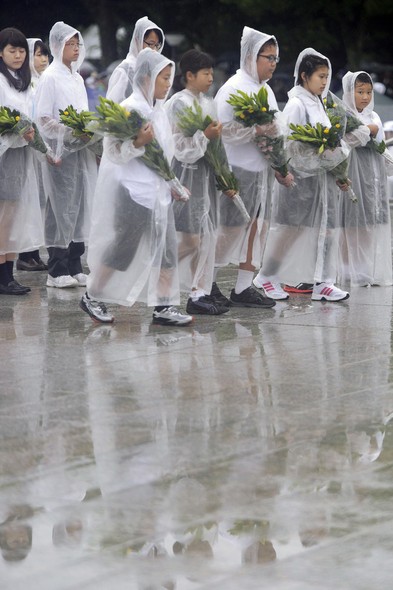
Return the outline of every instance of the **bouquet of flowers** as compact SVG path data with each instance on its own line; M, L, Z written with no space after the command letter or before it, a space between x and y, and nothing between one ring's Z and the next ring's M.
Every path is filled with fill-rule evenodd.
M327 96L324 100L327 112L329 116L336 115L343 112L346 119L345 133L350 133L365 124L348 110L343 102L329 92ZM384 141L379 142L374 138L370 138L369 142L364 146L383 156L389 162L393 163L393 159Z
M212 169L215 176L217 189L222 192L231 191L235 191L235 195L231 198L242 214L246 222L250 222L250 217L239 194L239 190L238 181L229 166L224 146L220 136L209 141L204 157L208 164ZM205 116L199 103L195 100L192 107L185 107L182 112L177 114L177 125L186 137L191 137L199 130L204 131L213 120L209 115Z
M256 136L255 140L256 144L267 160L269 160L273 169L277 171L284 177L288 175L288 161L285 151L284 137L279 131L275 122L275 114L279 111L269 108L267 89L264 86L256 93L248 94L238 89L236 94L231 94L227 101L234 109L234 119L246 127L251 127L254 125L265 126L265 133Z
M98 140L91 143L94 133L90 130L87 127L90 122L96 120L97 118L95 113L90 111L83 111L78 112L72 105L68 105L64 110L59 109L60 121L72 130L72 135L78 140L82 140L82 146L86 146L94 152L97 156L102 157L102 138L96 139Z
M288 138L289 140L298 141L302 143L308 144L314 147L318 155L323 155L329 150L333 151L340 146L340 142L343 135L343 127L341 121L341 116L331 115L330 117L331 127L325 126L318 122L313 126L308 123L305 125L297 125L290 122L289 126L292 131ZM328 169L341 184L349 184L348 192L350 197L353 202L357 202L357 197L350 186L351 182L348 176L348 156L336 165Z
M71 128L74 136L76 137L87 136L90 138L94 135L87 127L88 123L93 120L97 118L94 112L88 111L82 111L78 112L72 105L68 105L65 110L59 109L60 121L66 126Z
M135 110L129 111L120 105L111 100L100 96L100 103L97 107L98 116L88 124L88 128L91 132L103 135L107 134L115 137L121 140L132 140L136 138L142 126L149 122ZM160 145L156 139L152 141L144 146L145 150L144 154L139 157L147 167L151 169L166 181L182 201L188 201L189 197L188 191L183 187L171 168Z
M35 133L32 141L28 143L28 146L44 154L47 154L49 149L42 138L35 123L34 123L27 117L17 110L12 110L8 107L0 106L0 136L8 133L13 134L17 134L22 137L29 129L33 128Z

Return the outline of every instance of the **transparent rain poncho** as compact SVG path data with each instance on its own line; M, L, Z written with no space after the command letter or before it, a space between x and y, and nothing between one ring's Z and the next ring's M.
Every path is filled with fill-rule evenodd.
M269 224L272 188L275 179L273 170L255 143L255 127L245 127L235 121L233 107L227 103L228 97L239 89L248 94L257 92L263 85L267 90L270 109L278 109L274 94L268 83L259 81L257 70L257 55L263 44L270 40L276 41L274 36L263 33L248 27L244 27L241 42L240 69L221 87L216 96L218 118L223 124L222 138L228 155L228 160L239 183L241 197L251 218L257 220L257 234L253 243L252 264L259 267ZM216 256L216 266L224 266L230 262L238 264L246 261L248 242L252 224L247 224L234 204L228 199L221 198L220 224Z
M178 202L174 204L175 220L179 243L179 273L181 289L198 289L210 294L213 277L215 254L215 249L220 200L228 198L218 193L213 170L204 159L205 152L209 141L202 130L198 130L192 137L186 137L177 126L177 120L186 107L194 107L194 100L201 106L204 117L208 115L214 120L218 120L214 101L201 93L197 95L186 89L175 94L166 104L174 135L175 145L175 159L173 163L174 170L181 183L188 188L191 193L191 199L186 203Z
M40 76L38 72L36 70L34 66L34 51L35 43L38 41L43 41L39 38L29 38L27 39L29 50L29 62L31 74L31 85L34 91L38 83Z
M34 151L23 138L16 134L7 133L0 137L0 254L27 252L38 248L44 244L42 222L39 200L37 179L34 166ZM20 92L9 84L4 75L0 73L0 105L14 109L31 118L31 108L32 104L31 89Z
M389 200L387 188L387 172L393 173L393 169L387 170L385 159L371 147L363 142L352 148L350 156L349 176L358 199L357 204L345 199L340 200L340 225L342 226L340 239L339 274L341 282L349 282L352 286L373 285L392 285L391 227ZM355 101L355 83L358 76L367 72L347 72L343 79L343 101L352 114L365 125L375 124L379 129L375 139L378 143L384 139L383 125L378 115L374 110L374 97L362 112L357 111Z
M45 189L49 199L46 213L45 236L47 246L68 247L71 241L85 242L88 234L91 204L97 175L96 159L83 140L74 138L71 129L60 122L59 109L63 110L71 104L77 111L88 110L88 99L83 79L77 71L84 59L85 53L82 36L77 30L62 22L57 22L51 29L49 39L50 50L53 56L53 61L41 76L37 88L35 100L35 118L42 136L50 146L56 158L61 158L60 166L43 165L43 174ZM80 45L78 61L71 63L71 70L63 63L62 58L65 44L76 35Z
M36 70L34 66L34 51L35 43L42 40L38 38L29 38L27 39L29 50L29 60L31 75L31 96L32 104L31 108L32 118L35 119L34 104L34 99L38 83L40 78L40 74ZM34 163L39 189L39 196L41 209L43 216L47 200L43 183L42 164L43 158L41 153L34 151Z
M343 141L341 147L318 154L315 149L299 141L288 141L289 167L295 178L296 185L290 190L280 185L276 186L270 231L268 236L262 268L263 276L277 276L281 282L291 285L302 283L326 282L332 283L336 282L337 266L338 232L338 199L347 198L340 194L335 178L328 172L348 157L349 149ZM309 122L313 126L318 122L327 127L331 126L329 119L322 101L328 92L331 75L330 60L310 47L300 53L295 66L294 76L296 84L300 63L305 55L316 55L327 60L329 65L329 78L322 98L314 95L300 85L295 85L288 93L289 99L283 111L288 123L304 125Z
M91 271L88 281L88 291L90 296L100 300L130 306L141 300L149 306L179 304L179 288L177 268L177 244L170 184L143 163L138 157L144 154L145 147L135 148L133 140L122 141L109 136L104 139L104 152L100 168L94 203L88 262ZM173 82L174 64L159 53L147 48L140 52L136 61L133 94L121 104L129 111L136 110L153 125L154 134L170 163L174 154L174 142L168 118L163 106L164 100L154 100L156 77L169 65Z
M138 55L143 48L143 41L147 32L153 29L160 30L162 37L162 45L158 51L161 53L164 45L165 38L163 30L159 27L145 15L136 22L129 48L129 51L126 57L113 71L108 83L108 87L106 97L118 103L122 102L126 98L132 93L133 87L133 79L136 59Z

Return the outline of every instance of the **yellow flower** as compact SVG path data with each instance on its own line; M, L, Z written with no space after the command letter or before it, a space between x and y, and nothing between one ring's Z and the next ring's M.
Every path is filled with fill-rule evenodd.
M261 107L261 111L264 112L268 111L267 110L267 108L265 107Z
M325 138L324 137L322 141L325 143L327 142L327 139Z
M335 103L333 103L332 107L335 108L337 107L337 104Z
M341 126L338 122L335 126L338 130Z
M326 127L323 132L325 133L323 134L329 134L329 128Z
M244 113L240 113L240 116L239 114L240 118L244 119L245 117Z
M64 111L63 115L64 114L66 116L70 115L69 114L69 112L68 111Z
M15 119L15 121L19 121L20 120L20 116L16 116Z
M249 108L248 111L249 113L253 113L254 111L254 109L253 108Z

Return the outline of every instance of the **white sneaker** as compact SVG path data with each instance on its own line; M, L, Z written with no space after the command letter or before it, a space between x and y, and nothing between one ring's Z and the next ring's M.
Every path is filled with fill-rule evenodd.
M94 320L101 323L113 323L114 319L113 315L109 313L104 303L89 298L86 293L82 297L79 304L82 310L84 311Z
M253 284L258 290L263 290L266 297L275 300L285 300L289 298L289 295L283 290L279 282L274 282L265 277L260 277L258 274L253 280Z
M319 301L323 300L330 301L340 301L345 300L349 298L349 293L340 289L333 284L323 282L318 285L314 284L313 291L311 297L312 300Z
M153 311L153 323L158 324L172 326L185 326L190 324L193 320L193 316L180 313L174 306L165 307L162 311Z
M57 277L53 277L50 275L48 275L46 285L47 287L66 288L77 287L79 284L77 280L69 275L64 275Z
M78 282L78 286L83 287L85 287L87 283L87 275L83 273L78 273L78 274L71 276Z

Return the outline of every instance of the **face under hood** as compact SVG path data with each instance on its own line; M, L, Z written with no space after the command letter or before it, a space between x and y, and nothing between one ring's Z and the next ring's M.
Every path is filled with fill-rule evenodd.
M358 112L356 107L355 96L355 83L357 78L359 74L365 74L368 76L371 86L372 84L372 80L368 73L363 71L359 71L355 72L348 71L344 76L342 80L343 92L343 100L350 108L354 113ZM374 92L372 98L368 106L362 110L362 114L367 115L371 113L374 109Z

